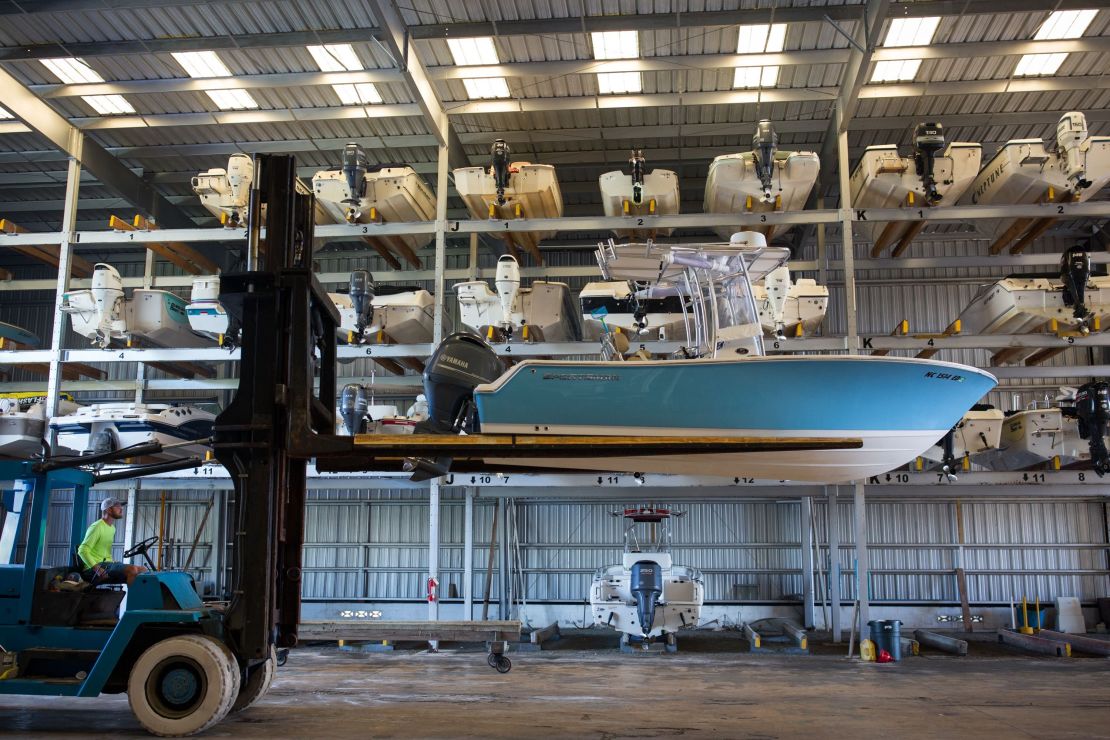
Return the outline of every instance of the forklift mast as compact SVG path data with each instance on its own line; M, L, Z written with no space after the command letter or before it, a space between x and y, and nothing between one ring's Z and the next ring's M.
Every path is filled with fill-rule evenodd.
M228 470L234 485L231 600L225 615L225 630L241 657L249 661L268 658L273 645L290 648L296 644L300 609L307 461L335 443L336 337L339 315L312 271L314 197L298 187L294 157L258 154L250 207L247 272L221 275L220 296L228 312L242 326L240 384L233 400L215 421L213 446L217 460ZM265 233L261 234L264 207Z

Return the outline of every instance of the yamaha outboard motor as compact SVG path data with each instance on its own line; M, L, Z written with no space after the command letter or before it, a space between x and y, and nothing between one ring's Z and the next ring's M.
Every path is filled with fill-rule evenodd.
M757 124L753 139L753 148L756 172L762 184L764 194L762 200L768 202L772 200L771 191L773 186L774 158L778 144L777 135L769 119L762 119Z
M632 150L629 162L631 166L632 198L634 204L641 204L643 200L643 188L645 173L645 160L641 150Z
M348 143L344 148L342 170L349 192L349 197L341 202L351 205L352 210L356 209L361 199L365 194L366 182L365 177L368 170L368 160L362 149L355 143Z
M424 392L428 403L428 418L416 425L415 433L430 433L453 434L462 431L477 431L477 421L474 417L473 391L476 386L496 380L503 372L502 362L490 346L475 334L459 332L450 335L441 343L429 360L423 375Z
M491 168L496 187L497 205L504 205L505 201L504 193L509 184L510 176L510 147L503 139L497 139L492 146L491 151L492 161Z
M630 590L636 601L638 617L642 633L645 637L650 633L654 622L655 608L662 594L663 585L662 570L657 562L645 560L636 562L632 567L630 573Z
M349 435L364 434L366 417L369 403L365 390L360 384L348 384L342 389L340 397L340 413Z
M935 157L944 148L945 142L942 126L938 123L919 123L915 129L913 143L914 158L917 175L922 178L926 200L931 204L938 203L942 196L937 192L934 171Z
M1073 316L1080 321L1080 330L1086 333L1088 329L1087 323L1091 314L1085 304L1085 290L1091 274L1091 256L1079 246L1074 246L1065 251L1061 258L1060 269L1060 276L1063 283L1063 298L1065 306L1073 306Z
M351 273L349 280L349 294L356 317L356 341L361 341L364 329L369 325L373 312L372 301L375 296L375 289L371 274L365 270L356 270Z
M1093 469L1100 478L1110 471L1110 457L1104 439L1110 419L1110 383L1103 381L1096 381L1080 386L1075 397L1075 411L1078 421L1078 430L1081 438L1088 440Z

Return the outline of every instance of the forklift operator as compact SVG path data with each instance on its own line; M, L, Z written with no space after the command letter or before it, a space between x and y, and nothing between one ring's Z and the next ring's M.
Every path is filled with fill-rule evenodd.
M124 502L110 497L101 502L102 517L88 527L84 538L78 549L78 554L85 568L81 578L94 585L127 583L130 587L135 577L147 571L145 567L115 562L111 560L111 551L115 534L114 521L122 518Z

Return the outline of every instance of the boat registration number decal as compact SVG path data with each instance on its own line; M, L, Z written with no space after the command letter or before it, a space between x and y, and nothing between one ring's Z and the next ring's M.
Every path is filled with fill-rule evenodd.
M965 380L965 376L950 373L936 372L931 371L924 374L925 378L934 378L940 380L949 380L955 382L962 382Z
M584 374L562 373L545 373L542 377L543 380L560 380L583 381L614 382L619 381L619 375L603 374Z

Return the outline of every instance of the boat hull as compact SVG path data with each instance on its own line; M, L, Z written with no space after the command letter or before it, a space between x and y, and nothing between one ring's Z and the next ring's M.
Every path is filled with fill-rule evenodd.
M1046 463L1058 457L1062 468L1090 459L1089 442L1080 438L1076 420L1064 416L1059 408L1046 408L1021 411L1006 418L1002 425L999 449L982 456L977 462L992 470L1003 471L1021 470Z
M465 203L472 218L480 220L510 221L518 219L557 218L563 215L563 201L554 166L528 163L513 163L508 187L505 191L505 203L498 205L496 181L486 168L478 167L461 168L454 171L455 186ZM557 231L529 231L497 234L513 252L524 248L537 262L543 263L538 247L539 243L555 235Z
M753 357L741 359L620 362L525 361L513 367L494 383L477 387L475 394L482 431L494 433L771 437L785 440L808 437L861 438L863 445L860 449L726 454L641 456L611 458L496 460L503 464L619 472L648 472L839 483L880 474L914 460L945 434L997 382L991 374L951 363L903 358L838 356L834 357Z
M646 637L652 639L697 626L704 600L704 585L691 568L670 565L670 554L645 552L625 555L627 562L602 569L595 575L590 592L591 610L595 626L612 628L638 639ZM663 587L659 602L655 606L651 630L645 635L639 623L636 602L631 590L631 564L642 561L655 562L661 566Z
M614 171L603 174L599 179L599 184L604 212L607 217L628 217L632 219L645 216L674 215L680 212L680 194L677 174L669 170L654 170L644 176L640 203L634 202L632 176L620 171ZM649 229L624 228L613 230L617 237L645 238L651 236L669 236L674 229Z
M577 341L581 339L581 327L571 299L569 287L562 282L534 281L530 287L519 289L509 321L515 327L527 326L528 331L527 341L562 342ZM489 327L499 328L505 319L499 296L483 281L472 281L454 285L458 296L460 320L465 327L483 336L487 336ZM514 332L514 336L521 337L524 332Z
M780 152L775 156L772 195L774 199L768 202L761 200L764 196L762 183L757 173L752 151L719 156L710 165L704 193L703 212L708 213L756 214L777 211L795 211L803 209L816 182L819 172L819 157L813 152ZM727 240L736 232L746 230L759 231L770 239L778 230L785 231L789 226L738 224L715 227L714 230L720 238Z
M156 441L164 445L181 445L147 457L153 460L175 460L195 455L204 456L211 448L209 444L197 442L211 436L215 418L213 414L189 407L146 406L139 404L104 404L79 409L76 413L52 418L49 427L57 432L57 447L78 455L91 450L99 435L107 435L113 440L113 449L123 449L133 445Z
M587 341L598 341L605 330L598 316L604 312L604 324L610 329L619 328L633 338L663 341L686 341L689 333L688 326L689 318L682 313L681 299L677 297L643 299L638 303L645 311L643 318L644 326L643 331L636 324L635 310L637 302L633 300L631 288L627 280L589 282L579 294L583 327L583 339Z
M153 289L136 289L130 298L125 301L123 311L123 321L113 321L110 330L113 339L125 339L136 336L158 346L178 348L197 348L211 345L211 340L192 332L187 309L187 302L169 291ZM91 290L80 290L66 293L64 311L69 314L74 332L93 339L99 326L95 300Z
M1004 422L1004 414L999 408L980 411L969 411L955 427L953 439L953 455L957 460L968 456L971 462L977 463L983 454L997 450L1000 446L1002 429ZM939 444L928 449L922 457L935 462L943 462L944 458L943 446Z
M809 335L814 333L822 323L826 315L829 297L827 287L817 285L816 281L806 278L793 281L788 289L783 308L783 319L784 331L787 336ZM775 325L772 308L764 285L756 283L753 287L753 297L756 303L764 335L769 337L775 335Z

